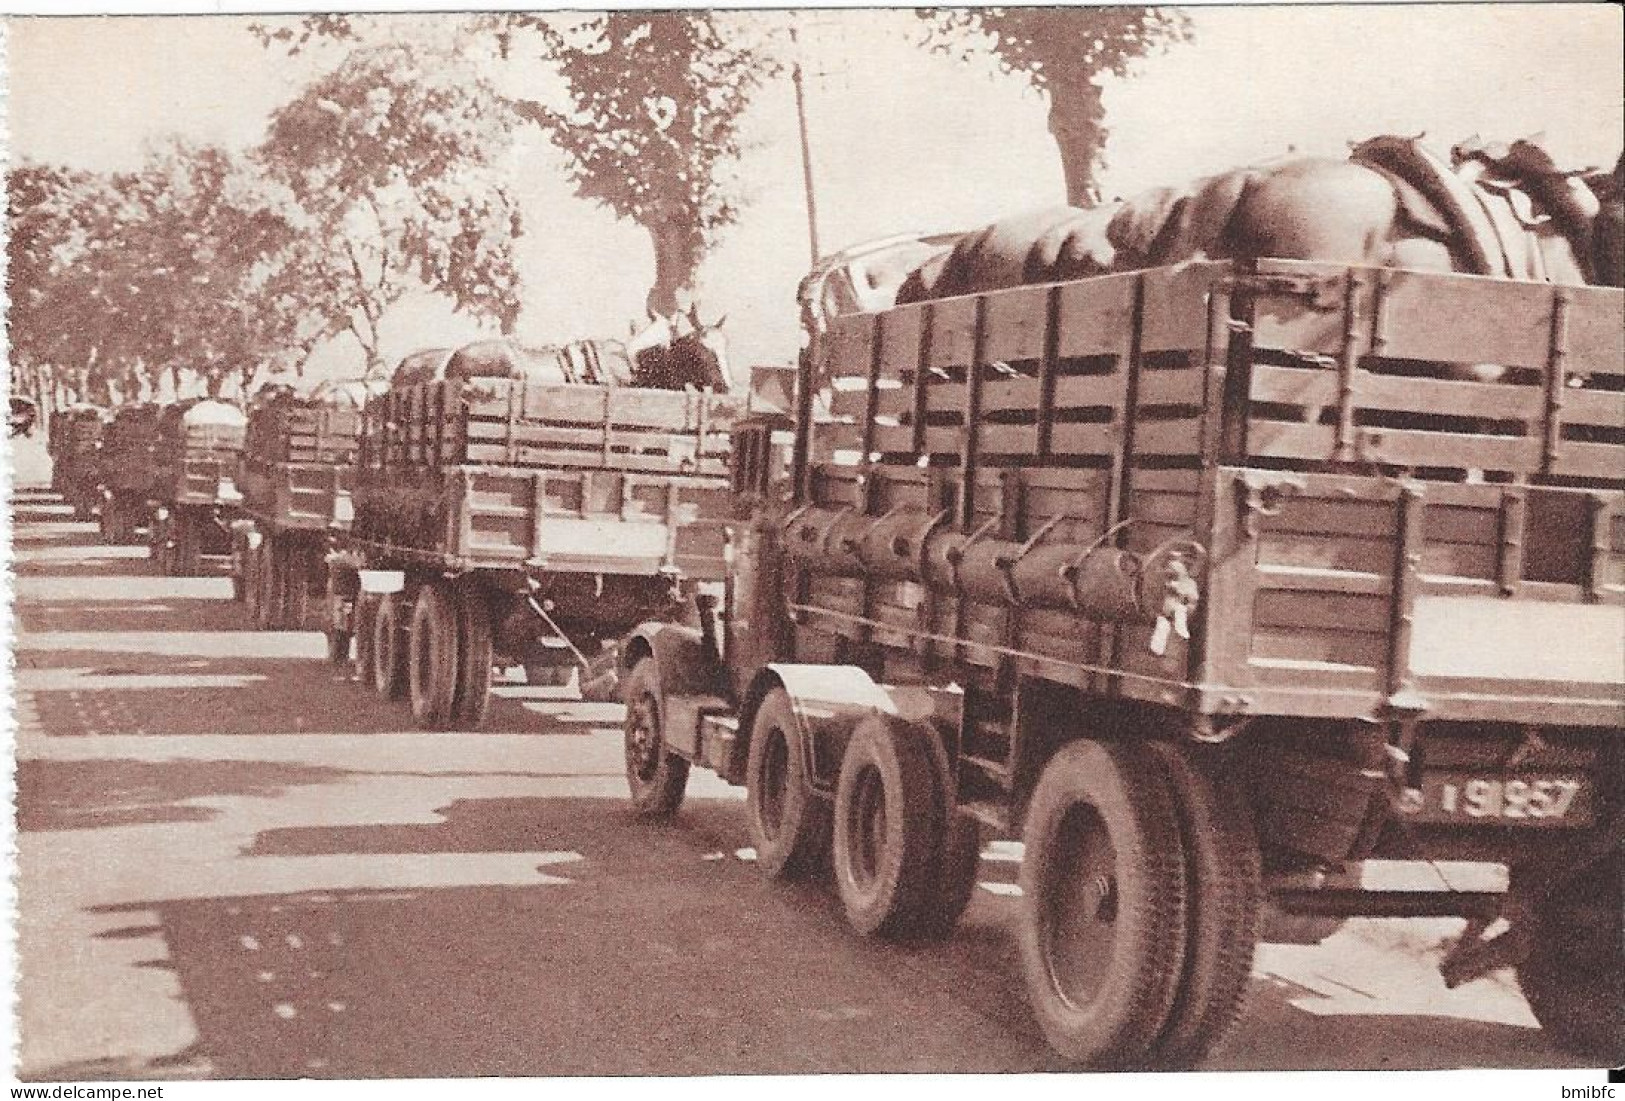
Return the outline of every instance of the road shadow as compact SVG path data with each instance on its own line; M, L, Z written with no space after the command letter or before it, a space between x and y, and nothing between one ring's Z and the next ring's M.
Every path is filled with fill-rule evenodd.
M168 761L31 759L19 761L16 768L16 821L19 832L77 830L141 824L204 821L220 813L212 807L192 805L191 800L230 796L276 797L292 786L334 782L349 775L341 769L280 763L221 760L174 760Z
M263 832L244 858L445 853L568 851L582 859L542 867L553 881L538 886L474 885L381 891L319 890L274 895L145 901L96 911L131 915L131 927L104 936L146 936L156 925L200 1036L193 1057L215 1076L231 1078L639 1075L1060 1069L1026 1022L1010 977L1005 938L974 931L998 914L973 908L966 934L946 951L904 949L865 940L845 930L824 887L768 885L736 854L744 826L735 803L697 801L666 827L641 822L617 799L473 799L448 805L437 825L280 829ZM989 1002L966 991L1004 990Z
M405 701L385 701L355 680L352 672L321 659L222 657L73 648L57 650L23 650L16 659L38 729L48 737L217 735L267 736L313 734L348 735L403 733L414 730ZM572 701L541 701L497 695L478 731L452 731L448 733L569 735L586 737L621 724L619 705L590 705Z

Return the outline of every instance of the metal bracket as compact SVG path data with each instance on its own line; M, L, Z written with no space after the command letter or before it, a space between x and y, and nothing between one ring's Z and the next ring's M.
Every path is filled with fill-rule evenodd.
M1250 540L1259 536L1259 518L1278 516L1285 501L1305 490L1306 486L1301 477L1265 472L1251 471L1243 474L1236 484L1242 492L1238 503L1244 532Z

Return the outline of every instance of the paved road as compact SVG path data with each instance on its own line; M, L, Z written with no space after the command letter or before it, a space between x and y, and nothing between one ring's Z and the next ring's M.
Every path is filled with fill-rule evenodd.
M162 579L138 549L103 547L44 493L23 491L15 499L20 940L20 1075L30 1079L524 1075L856 1071L1038 1071L1060 1069L1029 1025L1013 960L1015 851L999 846L983 861L984 885L955 938L934 950L866 943L846 931L826 890L765 884L751 868L740 794L697 772L682 816L665 828L634 822L624 803L618 709L505 687L484 732L427 735L324 664L319 635L249 632L224 578ZM1494 978L1448 993L1425 962L1454 923L1354 923L1321 947L1264 947L1246 1019L1211 1069L1574 1065L1545 1042L1511 983Z

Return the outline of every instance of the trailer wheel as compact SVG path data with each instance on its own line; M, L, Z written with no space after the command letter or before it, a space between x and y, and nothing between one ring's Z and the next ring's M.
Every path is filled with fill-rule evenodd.
M1187 870L1187 938L1183 976L1174 1007L1152 1054L1157 1069L1176 1070L1192 1068L1218 1043L1241 1015L1260 931L1263 890L1260 852L1251 809L1239 784L1215 782L1181 746L1158 742L1149 748L1165 765L1181 827Z
M667 818L675 813L683 800L691 764L685 759L667 751L664 736L664 717L660 699L658 667L652 658L642 658L625 681L624 690L625 705L624 734L626 772L634 811L638 816L653 819Z
M493 667L493 632L490 612L484 593L477 583L469 581L457 586L453 593L455 599L458 643L458 666L452 718L457 725L473 729L481 726L489 705Z
M1028 997L1036 1019L1051 1047L1068 1060L1103 1070L1142 1063L1166 1021L1180 980L1186 941L1186 877L1179 823L1163 767L1142 747L1079 740L1062 747L1046 765L1031 799L1024 836L1025 853L1020 880L1025 898L1017 928Z
M1622 930L1622 874L1625 870L1625 860L1618 853L1569 882L1534 907L1538 924L1531 953L1516 969L1519 984L1537 1021L1558 1045L1579 1055L1594 1057L1610 1068L1625 1063L1625 973L1619 965ZM1518 868L1514 868L1510 889L1515 894L1523 888Z
M932 736L907 723L876 716L861 721L854 731L843 756L834 805L832 854L836 887L850 925L862 934L897 938L914 934L931 896L945 824L943 799L927 739Z
M814 795L806 771L806 747L788 694L782 687L771 690L759 705L751 731L746 770L748 820L760 869L772 879L800 878L817 869L826 853L831 831L829 805Z
M974 895L980 869L981 843L980 822L970 817L956 812L951 814L945 830L929 893L929 898L913 934L919 940L942 940L952 935Z
M406 647L403 643L402 612L399 594L390 593L384 596L374 617L371 650L372 684L379 697L390 700L400 699L405 693L407 681Z
M449 585L441 580L424 585L419 591L413 609L408 644L408 682L413 719L423 729L446 729L451 725L459 672L457 615Z

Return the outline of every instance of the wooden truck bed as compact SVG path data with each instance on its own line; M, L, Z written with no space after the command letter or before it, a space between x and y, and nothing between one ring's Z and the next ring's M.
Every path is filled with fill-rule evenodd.
M723 479L588 469L522 469L493 466L460 466L444 469L369 470L357 474L353 541L410 560L452 569L539 569L557 572L654 576L676 572L698 581L725 577L723 527L729 505L728 487Z
M237 472L245 512L275 529L323 531L348 528L349 509L340 503L351 491L353 480L353 467L307 462L264 462L246 458Z
M1458 276L1267 261L1254 272L1212 263L998 292L839 318L820 344L815 370L833 386L832 422L810 424L808 453L798 463L800 524L831 536L789 549L798 569L792 604L805 629L879 647L893 660L959 668L990 679L1001 670L1210 714L1360 717L1424 712L1430 717L1611 725L1625 718L1625 297L1618 289L1534 285ZM1066 606L1002 595L953 563L878 569L852 561L867 532L919 532L929 521L956 533L967 572L980 553L987 577L1051 548L1114 546L1145 555L1176 540L1200 544L1200 599L1188 643L1173 633L1162 654L1153 652L1154 614L1096 620ZM1498 365L1498 382L1464 378L1475 365Z

